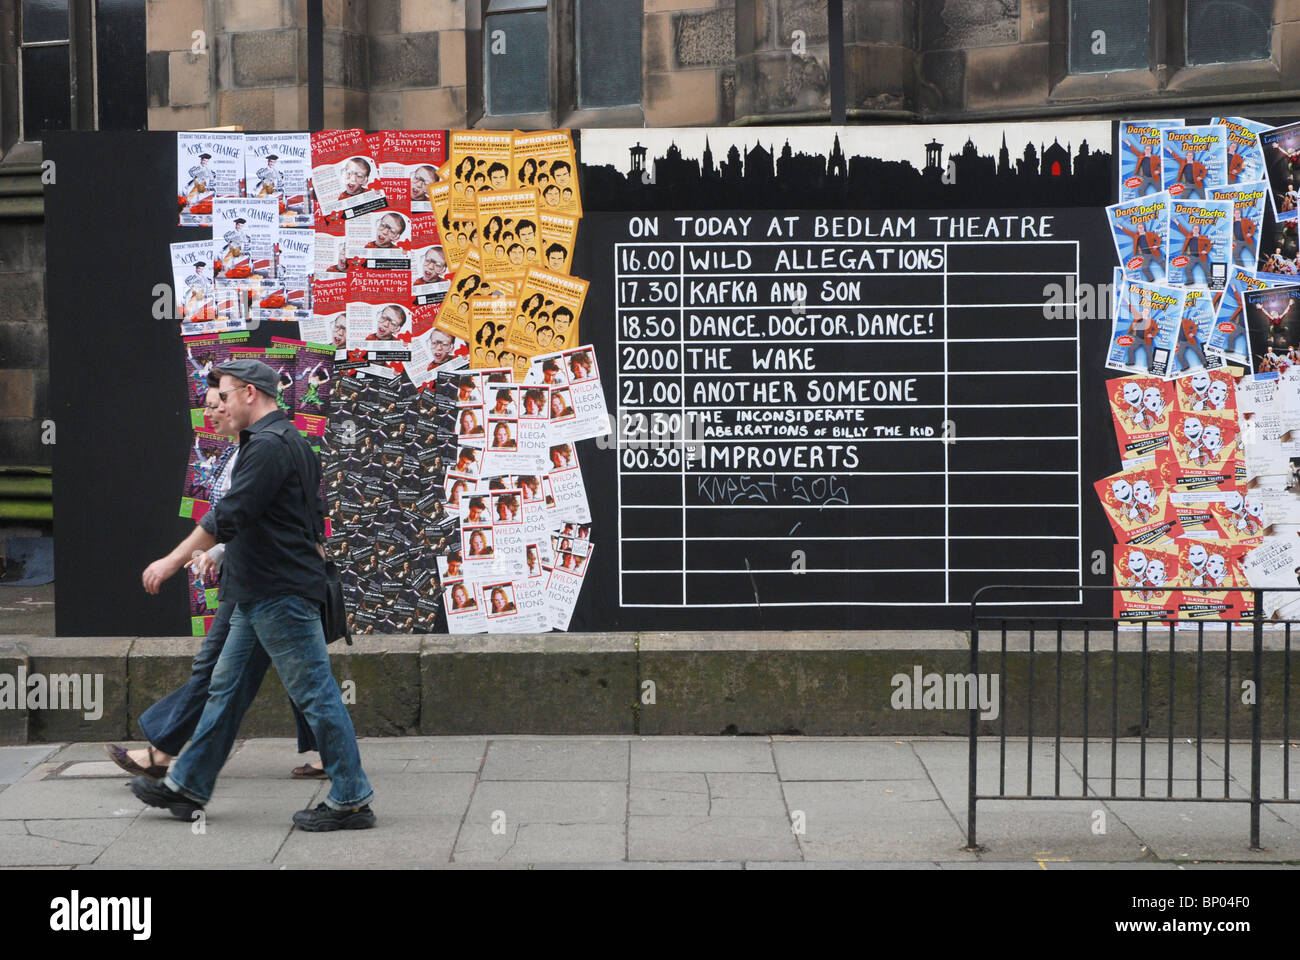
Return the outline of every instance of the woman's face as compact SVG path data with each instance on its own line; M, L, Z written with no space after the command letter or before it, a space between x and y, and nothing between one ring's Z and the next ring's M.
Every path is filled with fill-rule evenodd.
M499 589L492 590L492 605L494 611L499 612L504 610L506 602L505 592Z
M497 426L494 435L494 441L497 446L502 446L509 442L509 435L507 427L503 424Z
M471 546L475 552L482 552L484 545L484 539L482 534L477 532L471 536Z
M466 603L467 595L465 588L461 585L457 585L452 589L453 606L462 606Z
M562 395L555 393L551 399L551 406L552 416L560 416L564 409L564 401Z

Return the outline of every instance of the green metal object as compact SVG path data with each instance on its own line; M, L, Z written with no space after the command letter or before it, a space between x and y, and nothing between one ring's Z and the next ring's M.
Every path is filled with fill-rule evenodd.
M44 217L44 201L43 196L0 197L0 219L39 218Z
M0 520L10 520L49 521L53 519L53 505L51 501L31 500L0 500Z
M52 498L52 477L28 477L0 475L0 498L48 499Z

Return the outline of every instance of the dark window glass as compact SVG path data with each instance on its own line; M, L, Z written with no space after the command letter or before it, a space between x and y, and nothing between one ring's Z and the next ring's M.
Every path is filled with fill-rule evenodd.
M71 129L71 95L69 69L69 46L61 46L25 48L22 52L23 140L40 140L44 131Z
M97 85L99 109L99 130L141 130L147 127L146 57L145 42L145 5L143 0L99 0L96 18L97 47L99 51Z
M642 0L579 0L578 33L579 60L578 65L579 106L584 108L605 107L639 104L641 99Z
M1271 23L1273 11L1273 0L1187 0L1186 17L1186 64L1193 65L1268 59L1271 54Z
M22 0L22 41L28 43L69 39L68 0Z
M1143 0L1070 0L1069 70L1073 75L1145 68L1149 65L1148 39L1149 21L1148 3Z
M546 112L549 108L548 77L549 63L547 37L547 15L545 11L488 16L485 21L485 40L487 112L494 115Z

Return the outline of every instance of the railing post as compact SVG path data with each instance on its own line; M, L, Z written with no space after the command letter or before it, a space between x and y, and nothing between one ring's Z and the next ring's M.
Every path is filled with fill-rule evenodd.
M1254 695L1251 724L1251 779L1250 850L1255 851L1260 850L1261 774L1261 743L1262 721L1261 715L1262 689L1263 617L1263 591L1256 589L1254 593L1255 614L1253 628L1253 673Z

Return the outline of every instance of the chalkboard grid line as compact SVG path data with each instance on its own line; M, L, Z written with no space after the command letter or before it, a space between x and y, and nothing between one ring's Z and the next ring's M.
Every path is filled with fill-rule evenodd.
M1075 567L1057 568L1037 567L1013 568L979 567L981 568L953 568L951 572L958 573L1032 573L1036 572L1063 573L1076 573ZM907 568L899 567L877 568L810 568L809 572L838 574L855 573L933 573L933 568ZM771 569L753 568L747 572L758 574L790 574L789 568L780 567ZM714 569L692 568L691 573L712 574L733 574L737 571L730 569ZM639 574L677 574L682 571L669 569L656 570L652 569L638 570Z
M882 509L887 510L932 508L934 504L921 503L917 504L898 503L882 504L850 504L825 503L817 505L817 510L834 509L866 510L873 509ZM997 503L949 504L948 509L983 508L1059 508L1078 509L1078 504L1050 504L1037 502L1035 503ZM682 510L717 510L723 507L727 509L747 509L770 510L772 505L766 503L756 504L721 504L712 503L708 504L686 504ZM626 510L662 510L660 505L627 505ZM938 470L930 474L916 474L919 475L938 475ZM766 476L766 471L760 474Z
M726 536L696 536L691 539L703 542L713 542L791 540L825 541L894 541L941 540L946 538L940 535L872 536L840 536L786 535L773 534L751 537L730 535ZM1072 535L962 535L961 540L1026 540L1030 541L1049 540L1076 541L1076 537ZM679 542L681 537L625 537L626 542ZM720 507L715 505L706 509L731 509L731 506ZM782 568L782 572L790 572L788 568Z
M949 376L1004 376L1043 375L1077 376L1077 371L1047 370L1033 370L981 371L950 371ZM854 376L886 375L891 376L936 376L935 371L853 371ZM782 371L759 371L759 373L770 373L784 378L791 377L824 377L837 375L823 372ZM691 373L690 377L698 379L711 378L733 379L736 373L727 371ZM619 373L624 378L654 378L663 379L665 375L664 371L640 373ZM688 375L682 374L682 380ZM863 406L879 406L873 404ZM915 405L907 405L910 409ZM958 341L964 343L970 341Z
M684 444L680 459L681 475L682 518L682 552L681 556L682 578L681 607L688 607L687 579L688 563L688 543L686 470L687 452ZM682 362L680 383L683 417L687 414L685 404L687 399L685 356L685 309L678 312L679 348L679 356ZM685 303L686 291L684 273L686 256L677 257L679 270L678 289ZM751 571L749 577L754 592L755 606L759 605L758 591ZM744 561L747 568L751 567L747 556ZM620 585L622 579L620 570Z
M737 309L735 305L722 303L687 303L683 306L667 306L661 304L618 306L619 312L648 311L661 312L688 309L704 310L710 308L721 310ZM1043 301L1034 302L964 303L958 305L964 308L1043 308ZM790 309L791 303L773 303L747 302L739 306L756 310ZM865 310L879 309L879 303L835 303L836 309L844 310L851 309ZM944 304L909 303L909 310L931 309L938 310L943 308ZM889 341L873 339L873 342L922 342L928 338L910 337ZM1013 275L1002 273L971 274L982 277L1004 277ZM891 276L887 274L874 273L872 277ZM915 277L914 273L900 276ZM686 340L690 343L702 341ZM783 273L772 276L785 276Z

